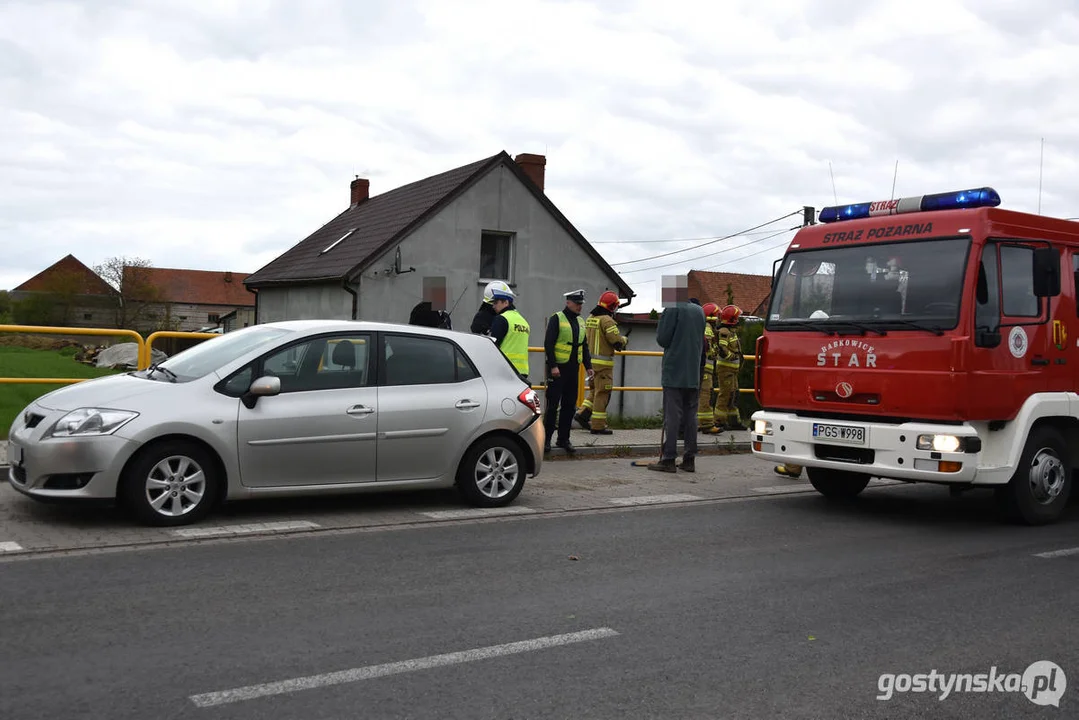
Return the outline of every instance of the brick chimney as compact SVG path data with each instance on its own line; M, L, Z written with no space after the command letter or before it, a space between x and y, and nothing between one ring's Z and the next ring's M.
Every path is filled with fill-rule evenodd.
M524 153L516 156L515 161L529 178L535 183L541 192L544 190L544 183L546 158L542 155Z
M370 181L367 179L357 178L350 183L350 207L354 207L369 199L369 189Z

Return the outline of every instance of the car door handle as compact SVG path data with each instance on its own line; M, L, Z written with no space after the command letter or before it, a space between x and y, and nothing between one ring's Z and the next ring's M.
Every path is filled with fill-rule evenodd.
M468 400L460 400L454 405L458 409L470 409L475 408L480 406L479 402Z
M354 405L347 410L346 413L353 416L358 416L367 415L373 413L375 409L367 407L363 405Z

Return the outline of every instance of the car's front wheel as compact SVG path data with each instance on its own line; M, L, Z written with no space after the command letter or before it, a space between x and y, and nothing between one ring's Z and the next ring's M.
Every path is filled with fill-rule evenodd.
M195 523L205 517L211 510L220 486L220 480L216 464L210 454L197 444L182 439L155 443L144 449L128 468L121 490L122 502L144 524L155 526L177 526Z
M508 505L519 495L525 482L526 468L524 453L516 442L505 436L494 436L480 440L466 452L457 473L457 486L466 501L475 507L498 507Z

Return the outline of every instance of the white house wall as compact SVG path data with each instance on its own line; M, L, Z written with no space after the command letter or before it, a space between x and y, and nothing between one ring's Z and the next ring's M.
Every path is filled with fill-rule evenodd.
M581 287L587 292L586 315L604 290L615 287L611 280L511 171L500 165L400 243L402 269L416 268L415 272L393 273L396 248L391 249L363 274L360 283L359 319L407 323L413 306L422 301L423 277L445 277L447 289L447 304L454 330L468 331L473 316L481 303L484 283L479 278L481 237L482 231L515 232L511 283L518 295L517 308L531 325L530 346L542 347L544 330L548 316L565 306L564 293ZM543 373L542 354L532 353L530 375L534 383L539 382Z
M263 323L302 319L322 319L347 320L352 318L352 296L339 285L294 286L274 288L262 288L258 290L257 323Z

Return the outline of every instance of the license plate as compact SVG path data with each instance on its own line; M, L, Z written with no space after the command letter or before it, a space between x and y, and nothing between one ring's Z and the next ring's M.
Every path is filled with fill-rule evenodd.
M813 423L813 437L816 439L831 442L859 445L865 445L865 429L861 427L836 425Z

